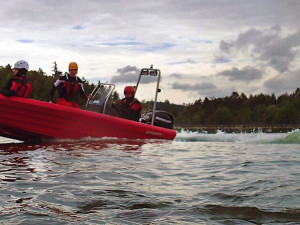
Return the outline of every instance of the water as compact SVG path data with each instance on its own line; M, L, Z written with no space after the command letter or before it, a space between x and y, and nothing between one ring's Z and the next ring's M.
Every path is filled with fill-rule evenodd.
M26 144L8 139L0 138L0 220L0 224L300 224L300 131L274 134L254 133L228 134L221 132L210 134L180 131L174 141L137 141L110 139L86 139L73 142L67 140L63 142L39 144Z

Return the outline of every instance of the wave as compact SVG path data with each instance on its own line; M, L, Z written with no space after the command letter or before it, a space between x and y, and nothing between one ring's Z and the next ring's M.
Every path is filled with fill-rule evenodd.
M206 205L203 207L199 207L198 210L202 213L208 214L212 216L216 219L229 219L234 218L243 220L250 221L257 224L266 223L275 223L300 222L300 209L290 209L282 211L269 211L260 209L256 207L243 206L237 207L239 206L233 206L211 205Z
M226 142L245 143L282 144L300 144L300 129L297 129L290 132L282 133L264 133L260 131L248 133L244 132L236 133L227 133L219 130L217 133L209 133L205 132L191 131L183 129L177 132L177 135L174 141L181 142ZM150 139L146 140L139 139L135 140L126 139L118 138L92 138L89 137L75 140L65 139L58 139L48 143L48 144L59 143L80 143L85 142L89 143L93 142L100 143L113 143L117 144L130 143L134 142L140 145L147 143L151 143L164 142L165 140ZM0 145L16 145L16 146L24 144L24 142L8 138L0 137ZM47 142L43 143L47 145Z
M221 131L216 132L218 133L213 134L205 132L190 131L182 129L177 134L175 141L184 142L225 142L248 143L262 143L267 144L265 143L284 144L300 144L300 130L295 130L290 132L284 133L266 133L260 132L242 133L228 133Z

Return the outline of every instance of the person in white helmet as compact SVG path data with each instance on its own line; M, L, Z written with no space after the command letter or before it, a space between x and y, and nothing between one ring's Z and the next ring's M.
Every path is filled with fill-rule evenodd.
M20 60L15 63L15 64L13 68L13 77L9 79L9 80L4 88L0 89L0 94L1 94L8 97L11 96L16 96L21 97L28 98L30 94L32 91L32 87L30 83L28 81L26 74L28 72L29 68L28 62L24 60Z

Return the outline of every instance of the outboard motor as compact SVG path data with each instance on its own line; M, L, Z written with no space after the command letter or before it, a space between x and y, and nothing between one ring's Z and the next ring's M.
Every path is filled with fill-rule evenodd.
M174 119L173 115L165 111L160 110L156 110L155 113L154 125L157 126L166 128L171 129L173 129ZM141 122L144 123L151 124L152 118L152 113L151 111L147 113L142 117Z

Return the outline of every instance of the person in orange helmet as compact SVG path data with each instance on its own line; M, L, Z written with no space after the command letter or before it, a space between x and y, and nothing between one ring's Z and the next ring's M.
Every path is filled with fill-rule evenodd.
M135 88L132 86L126 86L124 89L124 94L125 98L121 99L118 106L114 105L112 106L117 109L120 117L123 118L135 121L139 121L140 117L141 119L142 109L142 104L134 97L135 95Z
M76 76L78 71L78 66L76 62L72 62L70 63L69 64L69 74L67 73L63 76L58 79L54 84L50 92L49 102L53 103L52 102L53 97L56 89L58 90L59 96L56 101L56 103L61 105L73 107L75 108L79 108L78 101L79 94L81 98L86 100L91 98L93 96L89 95L87 96L84 92L83 82L80 78Z

